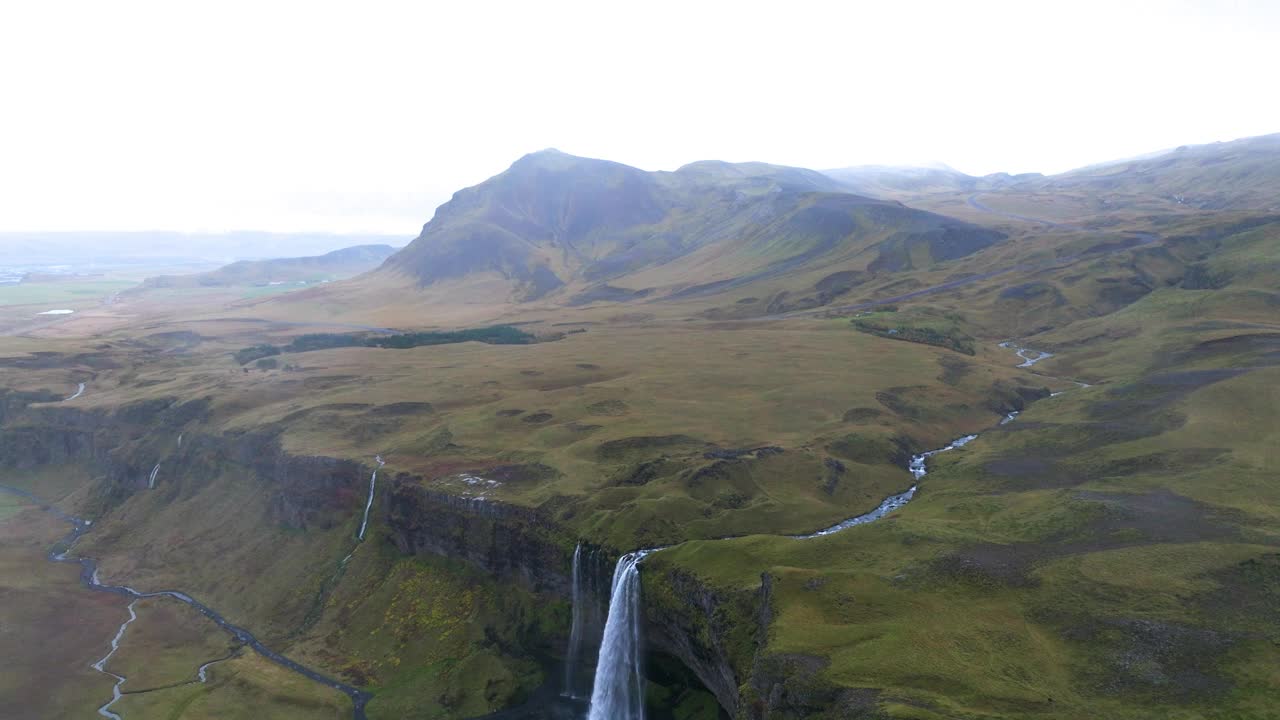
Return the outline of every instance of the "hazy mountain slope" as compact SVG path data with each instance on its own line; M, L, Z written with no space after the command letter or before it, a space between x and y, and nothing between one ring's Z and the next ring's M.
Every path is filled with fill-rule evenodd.
M98 263L114 265L163 259L204 260L227 263L240 259L259 259L318 255L351 246L394 243L401 244L408 238L371 234L274 233L254 231L237 231L222 233L183 233L167 231L115 232L0 232L0 253L8 265L71 263L78 265Z
M944 166L930 167L906 167L871 165L825 170L825 174L840 183L850 191L877 197L886 197L900 193L947 192L971 190L976 187L980 179Z
M375 268L397 251L391 245L362 245L337 250L318 256L236 262L213 271L188 275L173 275L150 278L144 282L141 289L187 287L219 287L257 285L291 282L314 282L349 277Z
M1280 133L1212 144L1180 147L1174 150L1134 159L1084 168L1048 178L1034 185L1038 191L1059 192L1126 193L1155 195L1202 209L1246 209L1272 211L1280 210Z

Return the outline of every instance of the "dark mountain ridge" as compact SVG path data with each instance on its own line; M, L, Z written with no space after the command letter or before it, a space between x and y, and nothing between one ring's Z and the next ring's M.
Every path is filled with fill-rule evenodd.
M852 269L905 269L915 263L954 259L1005 239L1001 233L889 201L847 193L839 182L815 171L758 163L696 162L672 172L647 172L614 162L577 157L551 150L524 156L503 173L458 193L439 210L417 239L387 262L383 269L407 274L422 286L483 273L497 274L511 283L513 300L529 301L559 292L576 304L593 299L623 299L635 292L656 296L683 295L748 284L822 261L849 263ZM705 269L695 274L701 282L689 282L691 267Z

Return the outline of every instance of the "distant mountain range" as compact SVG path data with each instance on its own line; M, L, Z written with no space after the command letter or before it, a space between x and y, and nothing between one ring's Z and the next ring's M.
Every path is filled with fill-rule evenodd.
M409 238L365 234L275 233L252 231L236 231L220 233L186 233L163 231L130 231L126 232L0 232L0 253L6 265L48 265L52 264L95 265L153 264L157 261L192 261L229 263L234 261L317 255L356 245L379 244L403 245Z
M1226 209L1280 211L1280 133L1202 145L1190 145L1090 166L1055 175L998 173L979 177L968 175L945 166L923 167L863 166L829 170L824 173L842 184L844 190L880 197L900 198L913 195L1007 190L1042 193L1086 192L1101 195L1117 193L1161 197L1208 210Z
M348 247L317 256L236 262L213 271L187 275L167 275L147 279L139 289L185 287L218 287L266 285L290 283L310 283L350 277L375 268L398 250L389 244Z

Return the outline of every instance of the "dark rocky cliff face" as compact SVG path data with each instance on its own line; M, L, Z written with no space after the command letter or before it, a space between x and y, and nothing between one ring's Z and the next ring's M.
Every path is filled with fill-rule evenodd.
M768 646L769 627L773 619L773 579L768 573L762 574L760 586L754 591L736 591L713 588L677 566L656 563L645 578L646 637L654 647L680 659L715 696L723 710L736 720L799 720L807 718L880 718L876 691L835 687L820 676L828 661L818 657L772 653Z
M742 674L734 662L753 655L759 603L764 594L727 595L709 588L692 575L674 566L655 564L645 573L644 598L646 617L645 638L655 646L683 662L715 696L721 707L733 717L739 716L739 690Z
M107 411L29 405L32 401L48 399L4 397L0 437L0 467L24 470L42 466L83 462L96 477L89 511L101 515L145 487L154 464L183 467L179 483L207 482L219 473L234 469L245 472L270 486L270 516L287 527L328 529L340 523L362 507L372 467L351 460L288 454L281 449L277 432L210 435L199 431L198 423L208 416L208 400L181 402L171 399L150 400ZM185 436L181 447L176 442L179 432Z
M573 535L536 510L485 500L475 500L423 488L416 478L400 475L393 480L391 490L386 496L387 521L395 544L404 553L429 553L462 560L500 579L515 581L536 592L567 598L571 596Z

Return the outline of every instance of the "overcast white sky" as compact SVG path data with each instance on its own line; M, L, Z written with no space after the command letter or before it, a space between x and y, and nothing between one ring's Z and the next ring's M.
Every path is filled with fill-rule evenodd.
M136 229L378 231L412 236L453 191L499 172L525 152L549 147L653 169L671 169L698 159L757 160L819 168L864 164L941 161L976 175L1000 170L1050 172L1168 147L1280 131L1280 99L1274 73L1280 65L1280 2L746 2L269 2L95 2L5 2L0 14L0 230Z

